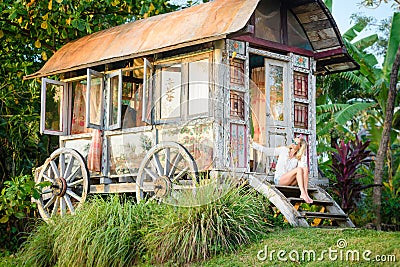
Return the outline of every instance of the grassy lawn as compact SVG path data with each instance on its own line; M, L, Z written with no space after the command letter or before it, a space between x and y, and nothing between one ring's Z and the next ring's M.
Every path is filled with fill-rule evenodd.
M313 229L297 228L295 229L277 230L272 233L265 239L258 243L247 246L242 249L237 253L217 257L197 265L198 266L300 266L372 266L376 265L381 266L400 266L400 232L379 232L371 230L351 229ZM390 257L387 255L395 255L397 262L378 262L374 260L376 255L382 255L381 259ZM303 250L312 250L316 252L315 260L308 260L308 255L312 256L312 254L305 253L305 260L302 259ZM284 250L287 252L280 257L288 260L286 261L278 261L277 254L279 250ZM356 257L356 249L359 253L359 261L351 261L352 251ZM346 246L340 250L336 243L341 239L339 246ZM321 256L323 250L326 250L322 260L318 260ZM364 260L362 255L365 251L365 257L370 259L370 261ZM331 259L338 258L335 260L330 260L329 253L329 249L331 249ZM270 259L272 250L276 251L272 254L273 260ZM261 260L256 256L260 251ZM267 259L262 259L266 257L264 251L267 251ZM349 252L346 260L347 250ZM299 256L297 259L296 251Z
M315 229L293 228L291 229L277 229L273 232L265 239L259 242L244 247L236 253L218 256L208 261L195 264L192 266L298 266L394 266L400 266L400 232L379 232L371 230L351 229ZM378 262L373 259L378 255L385 256L393 255L397 258L395 262ZM0 259L0 266L13 266L13 257L4 257ZM359 261L351 260L351 254L346 258L347 251L359 251ZM305 260L302 259L303 250L315 251L316 255L314 260L308 260L308 255L312 256L312 254L305 254ZM277 254L279 250L285 250L286 254L280 256L287 259L286 262L278 260ZM345 240L345 244L340 242L339 246L347 245L341 249L338 248L338 240ZM368 261L363 259L363 253L368 253L364 256L371 259ZM323 255L323 259L319 260L323 250L327 250ZM331 249L331 257L337 260L330 260L329 249ZM273 260L270 259L272 250L276 251L272 254ZM262 259L266 254L267 251L267 259ZM262 258L258 259L257 254ZM151 265L144 264L146 267ZM298 253L298 262L296 252ZM371 253L366 252L368 249Z

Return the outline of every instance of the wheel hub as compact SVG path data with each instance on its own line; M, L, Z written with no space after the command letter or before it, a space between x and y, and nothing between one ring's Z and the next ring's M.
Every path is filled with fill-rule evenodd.
M169 195L169 194L171 190L171 183L168 177L166 176L160 176L154 183L154 192L157 198L162 198L166 196Z
M56 178L55 181L52 186L51 186L53 190L53 194L61 197L65 195L67 188L67 183L65 179L61 177L62 178Z

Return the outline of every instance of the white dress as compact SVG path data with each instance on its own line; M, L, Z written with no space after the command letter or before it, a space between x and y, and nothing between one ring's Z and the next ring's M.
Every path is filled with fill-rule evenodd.
M260 151L264 153L268 156L278 156L278 159L274 176L274 183L279 185L279 181L282 175L292 170L297 167L307 167L307 164L305 155L301 156L301 160L297 160L297 158L289 158L289 153L290 149L287 147L268 148L254 142L250 145L255 149Z

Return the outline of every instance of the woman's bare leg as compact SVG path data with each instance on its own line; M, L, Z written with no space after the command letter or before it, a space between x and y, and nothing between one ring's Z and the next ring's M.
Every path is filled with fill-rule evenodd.
M308 194L308 188L309 176L308 169L309 168L305 167L301 169L303 169L304 189L304 191L307 192L306 196L309 200L309 203L313 203L313 201Z
M307 192L307 188L305 184L304 176L304 172L303 168L299 167L298 167L281 176L279 183L281 185L294 185L296 181L298 186L301 192L301 193L300 197L304 199L306 203L311 203L313 202L311 198L309 196ZM308 183L308 173L307 175L307 185Z

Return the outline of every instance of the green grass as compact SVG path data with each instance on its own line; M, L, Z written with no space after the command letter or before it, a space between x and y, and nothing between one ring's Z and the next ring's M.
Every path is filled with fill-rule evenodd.
M222 253L209 260L196 263L191 266L253 266L400 266L400 232L378 232L373 230L353 229L318 229L292 228L290 229L276 229L261 240L241 247L237 252L226 254ZM337 241L340 239L345 239L348 246L341 251L352 250L357 250L361 253L369 249L372 253L370 259L377 255L396 255L396 262L391 262L381 263L364 261L360 254L360 262L345 261L345 253L342 260L331 261L326 253L323 261L305 261L293 262L288 258L287 262L278 261L274 253L275 260L266 260L262 261L257 258L258 252L268 246L268 251L275 250L284 250L288 252L292 250L296 250L300 253L304 250L315 250L318 259L322 250L337 249ZM0 258L0 266L14 266L15 258L11 256ZM149 259L141 263L141 266L152 266ZM166 265L176 265L170 262Z
M131 266L140 262L151 264L166 264L171 263L180 265L207 259L219 254L235 252L242 245L249 244L268 235L272 228L271 222L275 220L270 213L269 204L263 197L254 191L242 186L233 186L228 188L214 201L201 205L190 207L159 204L155 201L143 202L136 204L130 199L114 196L103 198L96 196L83 205L76 214L72 216L56 217L48 223L39 223L29 237L15 257L15 266L94 266L98 267L121 266ZM201 203L209 194L208 189L215 193L215 188L210 187L203 192L198 190L196 194L191 193L186 196L185 203ZM9 257L4 259L3 265L14 259Z
M400 232L378 232L373 230L353 229L317 229L293 228L282 230L277 229L261 241L242 248L239 252L215 257L208 261L196 264L196 266L297 266L396 266L400 266ZM337 255L338 259L334 261L330 260L328 253L324 254L323 261L309 261L306 253L305 261L301 259L303 250L314 250L316 253L316 259L320 258L323 250L329 250L330 247L332 251L337 249L337 253L332 252L332 256ZM396 262L391 262L381 263L371 261L369 262L362 259L362 254L366 249L371 251L370 259L378 255L396 255ZM346 261L346 254L347 250L358 250L360 254L360 261ZM285 250L286 254L282 258L288 258L286 262L277 260L277 251L273 255L274 260L270 260L270 254L272 250ZM256 257L260 250L265 251L265 246L267 246L268 258L264 260L260 260ZM288 254L295 249L299 254L299 261L291 261ZM348 245L344 248L340 249L336 246L339 239L344 239ZM296 252L292 252L293 258L297 260ZM340 260L340 251L342 251L342 257L343 261ZM264 258L264 252L259 255ZM352 254L349 254L349 260Z

